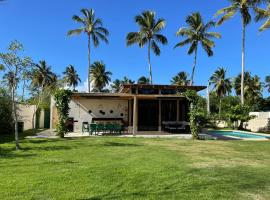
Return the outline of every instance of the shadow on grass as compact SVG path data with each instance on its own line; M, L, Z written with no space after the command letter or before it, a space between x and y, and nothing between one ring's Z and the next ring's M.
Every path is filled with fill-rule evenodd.
M102 146L117 147L135 147L142 146L144 145L138 144L127 143L113 142L105 142Z
M19 153L22 151L15 151L15 147L14 149L12 148L4 148L6 149L0 148L0 158L10 159L19 158L28 158L36 156L36 154L30 153L32 154L26 153L28 154L22 153L24 154Z

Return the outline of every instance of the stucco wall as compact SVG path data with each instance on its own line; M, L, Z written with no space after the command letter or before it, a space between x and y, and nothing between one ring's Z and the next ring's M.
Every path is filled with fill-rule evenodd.
M27 130L32 129L32 118L35 111L36 107L35 105L30 105L18 104L18 118L19 122L23 122L24 124L24 130ZM44 128L44 111L43 109L40 113L39 123L40 127L38 128ZM34 120L34 123L36 123L36 117Z
M270 129L270 112L251 112L250 115L256 116L255 118L251 120L246 124L248 126L245 128L252 130L250 131L256 132L269 131Z
M85 122L91 123L92 122L92 118L123 118L124 122L128 120L128 101L126 100L94 99L78 99L74 100L73 98L70 103L70 111L69 116L70 118L74 118L74 132L81 132L82 128L82 123ZM100 111L102 111L106 113L104 114L100 113ZM91 111L91 113L88 112ZM120 115L123 114L123 116Z

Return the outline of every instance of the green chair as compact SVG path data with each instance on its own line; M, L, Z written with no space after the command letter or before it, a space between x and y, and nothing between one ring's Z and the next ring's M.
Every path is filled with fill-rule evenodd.
M87 132L89 132L89 126L88 122L83 122L82 125L82 133Z
M111 134L112 132L113 134L114 128L113 124L109 123L105 125L105 131L107 131Z
M105 128L104 130L104 125L102 124L97 124L97 129L96 127L97 133L99 133L104 132Z
M114 132L120 134L121 134L122 130L122 126L119 124L115 124L113 125L114 129Z
M97 124L93 123L92 122L89 126L89 132L92 136L94 132L95 136L97 133Z

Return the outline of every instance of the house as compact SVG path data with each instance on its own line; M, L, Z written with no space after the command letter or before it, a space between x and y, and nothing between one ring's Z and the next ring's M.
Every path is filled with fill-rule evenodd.
M190 90L200 91L205 89L205 86L186 86L164 85L151 85L131 84L121 85L121 89L119 93L73 93L70 104L70 108L68 128L72 132L82 132L82 123L105 122L117 122L122 124L129 133L135 134L139 131L161 131L162 127L165 122L175 122L188 121L188 112L189 108L187 100L182 93L189 89ZM55 129L57 121L57 112L53 98L51 99L51 129Z

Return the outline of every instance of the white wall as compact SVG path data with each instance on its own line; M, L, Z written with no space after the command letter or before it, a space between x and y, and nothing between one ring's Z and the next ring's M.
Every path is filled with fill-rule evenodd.
M69 117L74 118L75 123L74 124L74 132L81 132L82 128L82 123L85 122L91 123L92 122L92 118L123 118L124 122L128 120L128 101L126 100L121 100L99 99L78 99L76 100L71 100L70 105L70 110ZM100 114L100 110L104 111L106 115ZM89 110L93 111L91 112L93 113L88 113ZM109 113L112 109L113 113ZM121 116L121 113L123 113L123 116Z
M270 130L270 112L252 112L248 115L252 115L256 116L255 118L251 120L247 123L247 127L245 128L249 129L254 132L260 132Z

